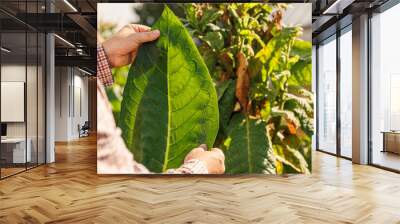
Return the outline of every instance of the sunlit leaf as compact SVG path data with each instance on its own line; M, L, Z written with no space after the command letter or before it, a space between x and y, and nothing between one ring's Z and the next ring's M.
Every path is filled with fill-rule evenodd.
M224 46L224 39L221 33L222 32L212 31L214 32L209 32L204 36L201 37L201 39L207 43L211 48L217 50L221 50Z
M241 114L235 114L231 121L228 128L229 144L225 143L228 147L224 150L226 157L226 173L234 174L253 173L275 173L275 159L274 157L271 143L267 136L265 123L261 121L252 119Z
M182 165L185 155L195 147L204 143L211 147L216 137L219 125L217 98L216 92L207 68L189 34L179 20L167 6L159 19L151 28L159 29L161 34L157 41L143 45L130 71L124 93L119 124L123 132L123 137L128 148L133 152L136 160L144 165L152 172L163 172L170 168L176 168Z
M220 125L220 129L225 132L232 115L234 107L236 101L235 96L235 90L236 82L233 80L228 80L226 82L227 84L226 88L218 103L219 109Z

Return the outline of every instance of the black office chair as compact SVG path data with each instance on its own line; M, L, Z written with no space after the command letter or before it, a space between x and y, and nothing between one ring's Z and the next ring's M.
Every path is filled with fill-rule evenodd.
M85 121L84 125L81 128L79 124L78 126L79 134L79 138L84 137L90 136L89 135L90 125L89 121Z

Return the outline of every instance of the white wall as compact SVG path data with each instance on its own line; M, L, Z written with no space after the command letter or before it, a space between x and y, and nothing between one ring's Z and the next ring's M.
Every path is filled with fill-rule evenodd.
M88 78L81 72L78 69L70 67L56 67L56 79L55 86L56 84L55 99L55 141L70 141L79 138L78 125L83 125L88 119Z
M69 103L68 105L69 95L68 97L70 80L69 73L69 68L65 67L56 67L55 70L55 141L68 141L69 126L68 122L69 112Z
M7 137L12 138L25 138L25 135L29 139L32 157L32 161L35 162L38 157L40 163L44 163L45 156L44 155L45 146L44 137L45 132L44 127L45 123L44 116L44 91L43 87L44 85L43 80L44 74L42 73L41 66L31 65L25 66L25 64L3 64L1 67L1 82L22 82L26 83L26 107L24 101L20 112L24 114L26 111L26 121L18 122L5 122L7 125ZM13 113L12 108L6 107L2 107L1 110L7 113ZM24 90L20 90L20 94L24 94ZM3 94L2 97L6 97Z
M5 64L1 66L1 81L12 81L25 82L26 69L25 65L11 64ZM10 137L25 137L25 122L7 122L7 136ZM5 110L7 108L1 108L1 110ZM32 68L27 68L30 69Z

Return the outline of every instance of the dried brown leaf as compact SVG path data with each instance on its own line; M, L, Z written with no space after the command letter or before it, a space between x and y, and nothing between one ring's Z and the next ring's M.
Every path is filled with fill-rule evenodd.
M241 106L243 111L247 112L248 102L248 95L250 83L250 80L248 70L248 62L243 52L238 52L236 56L237 62L236 77L237 75L236 88L236 92L235 94Z
M281 10L277 10L279 11L275 11L273 14L273 20L275 27L276 25L277 30L281 30L282 28L282 18L283 14Z

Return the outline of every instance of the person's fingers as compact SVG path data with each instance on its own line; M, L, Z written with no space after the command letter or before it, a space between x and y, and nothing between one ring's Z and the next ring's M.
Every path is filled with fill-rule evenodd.
M212 148L211 152L215 153L217 156L223 160L225 159L225 156L222 150L218 148Z
M121 37L126 37L132 34L140 32L147 32L151 30L151 28L147 26L138 24L126 24L119 32L118 30L118 35Z
M195 158L202 153L204 153L205 150L203 148L197 147L199 148L195 148L190 151L186 156L184 160L184 162L185 162L191 159Z
M214 154L214 158L218 161L216 166L213 168L215 168L214 170L215 174L223 174L225 171L225 158L224 154L222 150L218 148L213 148L210 152Z
M202 149L207 150L207 145L206 144L202 144L197 147L199 148L204 148Z
M137 42L135 43L140 44L156 40L160 35L160 31L158 30L152 30L154 31L145 32L141 32L135 33L130 35L129 38L132 42Z
M136 32L147 32L151 30L151 28L147 26L139 24L130 24L130 27Z

